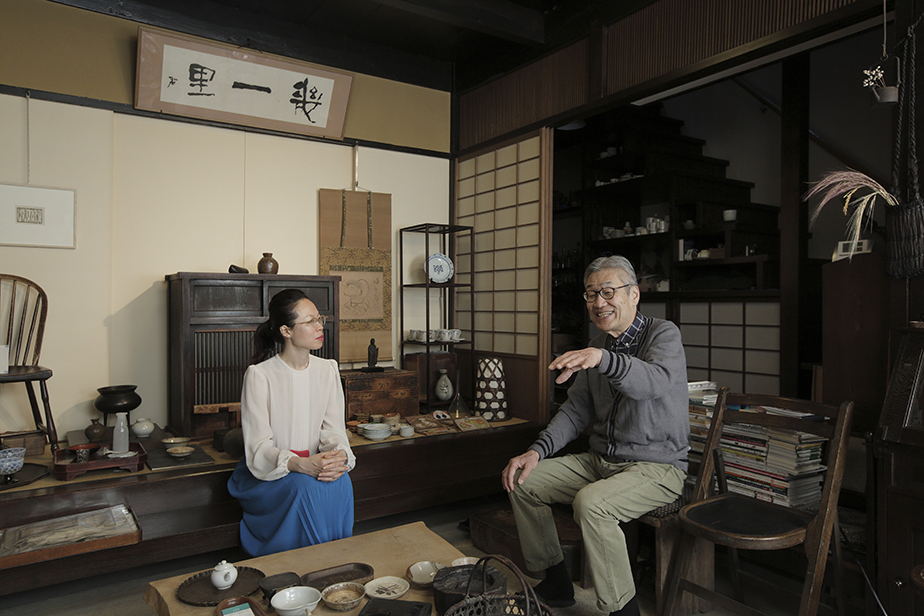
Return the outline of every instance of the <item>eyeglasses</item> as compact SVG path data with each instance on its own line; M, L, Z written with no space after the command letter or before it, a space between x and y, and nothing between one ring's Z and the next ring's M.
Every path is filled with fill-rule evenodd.
M327 315L319 315L316 317L310 317L304 321L296 322L295 325L304 324L317 327L323 328L327 320Z
M630 283L617 287L602 287L598 291L588 290L582 295L586 302L591 303L595 302L599 294L604 300L609 300L614 297L616 290L617 290L634 285Z

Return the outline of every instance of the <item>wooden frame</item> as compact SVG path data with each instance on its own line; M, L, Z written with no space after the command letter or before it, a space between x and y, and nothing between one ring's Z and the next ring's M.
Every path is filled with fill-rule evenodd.
M141 27L138 38L135 107L139 109L299 134L342 139L352 82L352 75L318 68L307 63L262 55L253 50L233 47Z

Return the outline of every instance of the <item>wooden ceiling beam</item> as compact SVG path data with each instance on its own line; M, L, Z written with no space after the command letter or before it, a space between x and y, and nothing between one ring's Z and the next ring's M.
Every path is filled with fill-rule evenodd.
M381 4L453 25L522 44L533 45L540 45L545 42L544 19L541 13L505 0L378 0Z

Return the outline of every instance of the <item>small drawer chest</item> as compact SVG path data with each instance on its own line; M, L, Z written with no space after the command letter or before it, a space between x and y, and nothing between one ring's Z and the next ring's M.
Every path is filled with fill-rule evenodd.
M418 391L418 375L416 371L393 369L386 369L380 372L364 372L360 370L352 370L340 371L345 397L346 420L350 420L356 413L369 415L396 412L403 416L419 414Z

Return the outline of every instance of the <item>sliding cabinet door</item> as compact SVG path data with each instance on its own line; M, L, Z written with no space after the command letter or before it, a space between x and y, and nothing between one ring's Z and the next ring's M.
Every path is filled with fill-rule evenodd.
M551 360L550 330L552 133L549 128L513 142L456 160L456 174L454 223L474 228L471 241L461 239L456 247L459 282L472 282L471 291L456 293L456 323L473 341L475 357L499 357L504 363L510 411L513 416L543 423L548 422L550 382L547 366Z

